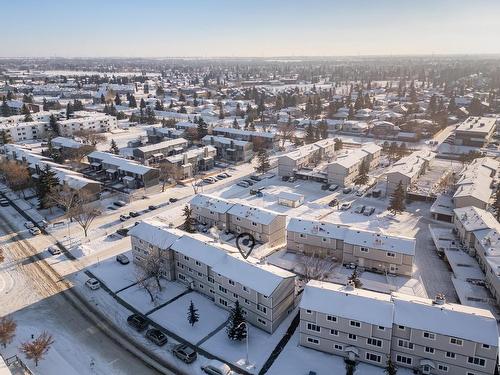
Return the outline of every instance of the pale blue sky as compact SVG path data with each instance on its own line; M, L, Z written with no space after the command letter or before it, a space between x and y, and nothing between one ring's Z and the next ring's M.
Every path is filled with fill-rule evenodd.
M398 54L451 54L500 53L500 0L494 0L225 0L12 0L0 0L0 10L3 35L0 39L0 56L58 56L71 57L90 56L157 57L180 56L316 56Z

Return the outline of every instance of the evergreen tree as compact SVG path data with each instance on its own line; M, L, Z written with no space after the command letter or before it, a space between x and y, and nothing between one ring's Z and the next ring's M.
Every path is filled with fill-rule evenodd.
M187 204L183 209L184 222L183 227L183 228L186 232L193 233L195 230L193 226L192 210Z
M59 129L57 121L57 119L54 114L51 114L49 118L49 126L51 130L54 134L59 135Z
M40 171L36 186L37 193L40 204L39 207L42 209L47 207L47 197L50 192L54 190L59 183L59 181L54 171L50 169L49 165L46 164L44 169Z
M328 138L328 128L327 124L325 120L324 120L320 122L318 127L319 129L321 139L325 139Z
M259 151L257 155L258 163L256 169L257 172L261 173L265 173L270 167L269 157L267 151L263 149Z
M483 114L483 106L479 98L475 97L471 100L470 106L469 104L468 110L471 116L482 116Z
M457 106L455 100L455 96L451 97L448 105L448 111L451 115L453 113L457 110Z
M120 105L121 105L122 102L120 97L118 93L116 93L115 99L114 101L117 106Z
M234 306L231 310L229 319L228 320L228 324L226 327L226 331L229 338L233 340L240 341L247 337L246 324L241 324L246 322L243 312L238 300L237 299Z
M186 114L187 112L187 111L184 105L181 105L180 110L179 108L179 113L181 113Z
M207 135L208 133L206 124L202 118L200 117L198 121L197 131L198 135L198 138L201 139Z
M101 94L100 101L101 104L105 104L106 102L106 100L104 94Z
M224 113L224 109L222 103L220 103L219 106L219 119L223 119L225 118Z
M114 139L111 139L110 149L110 153L117 155L119 154L119 149Z
M348 118L348 120L353 120L355 116L355 113L354 108L351 104L349 107Z
M66 107L66 118L69 119L71 115L74 111L73 106L71 103L72 102L68 102L68 103Z
M363 160L360 166L358 176L354 179L354 183L357 185L364 185L368 183L369 179L368 173L369 171L369 163L365 160Z
M2 117L9 117L11 113L10 108L7 103L7 101L5 97L4 97L2 101L1 114Z
M396 375L397 373L397 368L390 357L389 358L387 361L386 366L384 372L387 375Z
M10 143L11 143L11 140L9 136L5 130L0 130L0 143L3 145Z
M190 326L194 326L195 323L199 321L199 316L198 311L195 307L192 301L191 301L189 306L188 313L188 322L192 325Z
M308 126L306 127L305 136L305 143L308 144L313 143L315 140L315 131L313 126L311 122L310 122Z
M499 221L500 223L500 189L497 189L495 195L492 210L493 208L493 211L498 222Z
M140 104L140 108L142 109L146 108L146 102L145 104L144 98L141 98Z
M9 90L8 89L7 96L7 100L13 100L14 98L14 97L13 93Z
M155 110L159 111L163 111L164 109L163 102L161 100L157 100L155 106Z
M27 104L23 104L21 111L21 115L22 113L24 116L24 122L32 122L33 120L32 116L30 111L26 105Z
M233 128L238 129L240 129L238 122L236 119L236 116L233 121Z
M131 108L135 108L137 107L137 103L134 95L130 95L129 100L129 107Z
M336 138L334 142L334 150L337 151L342 150L343 148L343 141L341 139L337 138Z
M404 211L405 209L405 192L401 181L400 181L392 195L388 209L390 211L395 215Z

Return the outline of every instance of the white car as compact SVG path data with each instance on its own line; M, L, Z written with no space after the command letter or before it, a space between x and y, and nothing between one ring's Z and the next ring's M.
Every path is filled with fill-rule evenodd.
M34 236L41 234L41 230L37 227L33 227L29 229L30 234Z
M233 373L228 365L224 363L217 360L210 360L207 364L201 367L202 370L206 373L212 375L228 375L233 374Z
M345 202L341 205L340 210L341 210L345 211L351 208L351 203L349 202Z
M100 288L100 283L97 279L93 278L89 278L85 283L86 286L92 290L96 290Z
M61 250L56 246L49 246L47 249L48 252L52 255L57 255L61 254Z
M34 226L34 224L32 222L28 221L24 223L24 226L28 229L33 228Z
M121 214L119 218L120 220L121 221L125 221L131 218L130 216L126 214L122 214L122 216Z

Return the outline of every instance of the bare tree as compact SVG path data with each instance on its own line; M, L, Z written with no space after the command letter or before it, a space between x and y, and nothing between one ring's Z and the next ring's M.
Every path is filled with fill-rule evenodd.
M0 249L0 263L3 263L5 259L5 257L3 253L3 249L1 247Z
M21 190L24 197L24 189L28 188L31 184L31 176L26 166L22 164L12 161L6 160L0 163L0 173L5 177L7 185L13 190L17 191Z
M299 263L300 267L300 271L306 283L311 280L326 280L333 271L335 267L335 262L333 259L323 258L319 257L315 252L312 256L303 256Z
M62 188L60 187L51 191L47 194L47 198L50 203L62 207L65 211L65 216L72 219L72 210L77 203L78 202L79 194L77 190L71 188L67 185L63 185Z
M138 286L146 291L148 294L152 303L155 301L156 289L155 283L153 279L149 277L146 271L144 266L137 266L135 272L135 281Z
M160 280L162 276L163 266L163 262L164 260L161 254L161 250L156 251L151 251L145 258L143 262L143 272L147 278L151 278L155 280L159 291L162 291L162 288Z
M81 130L73 133L75 137L77 137L81 139L84 144L90 145L95 147L98 144L103 143L107 141L106 137L101 133L96 132L87 130Z
M64 155L71 162L75 164L80 164L85 157L96 149L94 145L85 144L80 147L75 149L67 150Z
M293 141L295 134L295 125L290 122L292 121L288 121L287 123L280 124L278 128L278 135L280 136L281 140L281 148L284 148L284 145L287 140L291 142Z
M50 347L54 342L53 337L48 332L44 331L34 340L30 342L26 342L21 344L20 350L25 354L27 358L35 361L35 366L38 366L39 361L43 359L44 355L49 351Z
M10 344L15 336L15 333L17 326L16 322L11 318L7 316L3 316L5 317L0 318L0 342L5 349L8 344Z
M162 182L162 192L166 191L165 190L166 185L169 179L176 181L179 181L181 177L179 171L179 169L173 164L172 164L165 161L159 163L159 177Z
M74 205L69 214L80 226L83 230L86 238L88 235L88 230L95 219L97 217L101 214L100 210L88 204L92 201L90 194L80 191L76 199L78 204Z

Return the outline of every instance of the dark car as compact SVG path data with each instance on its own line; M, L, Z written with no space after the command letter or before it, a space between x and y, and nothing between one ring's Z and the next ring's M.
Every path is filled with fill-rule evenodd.
M250 186L254 185L255 182L249 179L243 179L243 181L247 182Z
M140 216L140 213L139 213L135 211L130 211L129 214L129 216L133 217L137 217Z
M262 178L261 177L256 175L252 175L251 177L250 175L250 179L254 180L255 181L262 181Z
M148 327L149 322L147 318L139 314L131 314L127 319L127 323L138 331L142 331Z
M116 231L117 234L124 237L128 236L128 233L129 229L125 228L121 228Z
M335 207L334 206L338 205L339 202L338 199L335 198L331 200L328 205L331 207Z
M290 177L288 176L283 176L282 179L282 181L286 181L285 182L289 180Z
M156 210L158 207L159 206L153 205L149 205L148 209L151 210Z
M173 354L180 359L186 363L191 363L195 361L197 357L197 354L195 350L188 346L184 344L177 344L173 349Z
M5 199L5 198L1 198L3 199L0 199L0 206L7 207L5 206L9 206L9 204L8 200Z
M126 202L122 201L118 200L120 201L117 201L113 202L113 205L120 207L124 207L126 204Z
M321 186L321 190L328 190L330 186L330 184L326 183L322 185Z
M174 203L178 201L178 198L173 197L172 196L169 200L170 203Z
M160 330L153 328L148 330L147 329L146 335L144 336L154 343L159 346L163 346L167 343L168 339L165 333Z
M126 255L122 254L120 254L116 256L116 261L123 265L126 265L130 263L129 259Z

